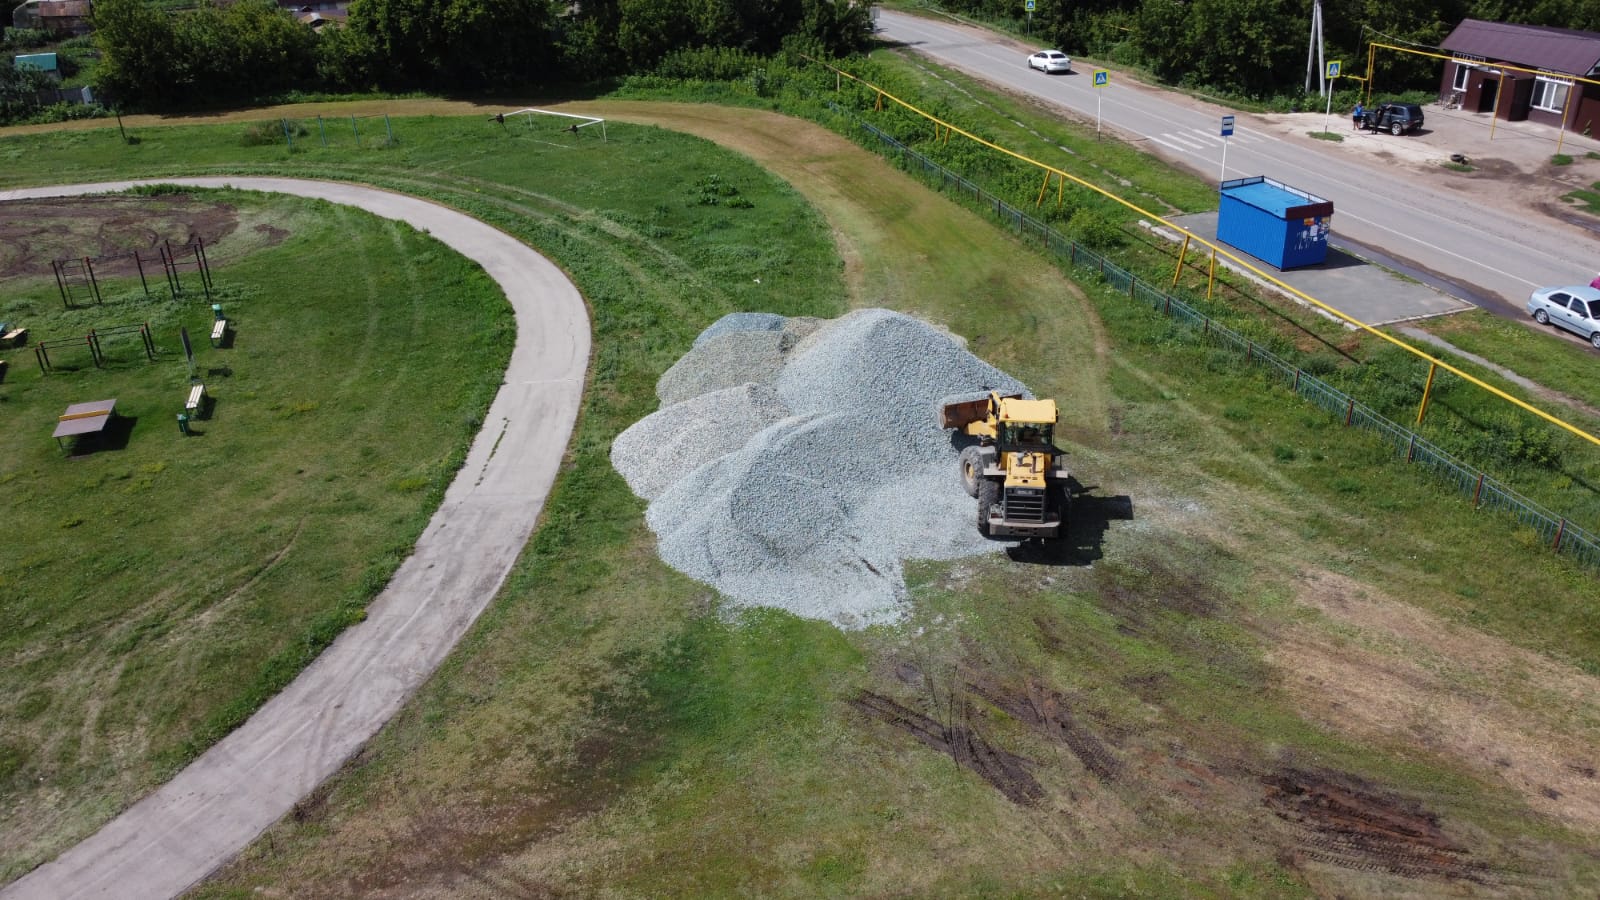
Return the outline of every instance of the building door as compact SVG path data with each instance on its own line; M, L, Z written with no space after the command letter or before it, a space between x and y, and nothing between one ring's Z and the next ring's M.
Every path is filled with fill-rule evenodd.
M1477 112L1493 112L1495 108L1499 83L1498 79L1485 78L1480 84L1480 89L1478 97Z

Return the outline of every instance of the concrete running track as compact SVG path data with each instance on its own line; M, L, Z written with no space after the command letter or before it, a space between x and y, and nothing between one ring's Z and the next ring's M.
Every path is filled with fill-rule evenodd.
M242 725L165 784L72 849L0 890L0 898L166 898L179 894L224 864L333 773L393 716L432 672L495 595L527 542L554 481L579 411L590 351L590 325L582 296L558 268L525 244L465 214L425 201L364 186L283 178L226 177L163 179L0 191L0 201L118 191L143 183L228 187L324 199L411 224L481 265L501 287L516 313L516 340L504 380L458 474L413 551L359 625L349 629L291 684Z

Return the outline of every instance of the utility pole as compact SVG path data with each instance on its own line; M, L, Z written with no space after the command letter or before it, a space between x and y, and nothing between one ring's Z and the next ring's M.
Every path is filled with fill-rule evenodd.
M1322 0L1313 0L1313 5L1306 75L1305 92L1309 94L1313 89L1313 81L1316 81L1318 95L1325 95L1328 91L1328 86L1322 74L1324 70L1323 55Z

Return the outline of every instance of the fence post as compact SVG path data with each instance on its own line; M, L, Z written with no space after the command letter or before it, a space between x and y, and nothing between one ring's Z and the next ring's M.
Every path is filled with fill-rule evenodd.
M1561 542L1564 534L1565 520L1564 518L1559 521L1557 533L1553 542L1552 549L1559 551L1561 546Z
M1297 394L1300 381L1301 373L1301 369L1296 368L1294 375L1293 389Z
M71 309L69 293L63 278L59 261L52 259L52 270L55 275L65 309Z
M144 293L147 298L149 297L149 290L139 251L136 249L134 253L136 264Z
M35 346L36 355L36 359L39 363L42 375L47 375L49 370L49 364L47 352L43 341L41 341Z
M1346 421L1345 422L1346 426L1350 426L1353 422L1353 417L1354 399L1350 398L1348 402Z
M1473 509L1479 508L1481 492L1485 476L1483 472L1480 472L1478 477L1473 496Z
M1253 341L1247 341L1247 362L1253 362Z
M1203 332L1203 336L1209 337L1209 327L1210 321L1208 316L1204 318Z
M1416 439L1416 435L1413 431L1410 435L1408 443L1408 448L1406 458L1407 463L1413 462Z
M88 257L84 257L84 265L93 295L97 304L103 304L103 299L98 287L98 282L92 266L92 259Z

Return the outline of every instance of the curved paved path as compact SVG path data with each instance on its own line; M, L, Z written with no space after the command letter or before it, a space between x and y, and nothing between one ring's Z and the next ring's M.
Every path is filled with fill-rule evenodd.
M163 898L178 894L230 859L330 775L388 720L432 672L497 592L529 537L558 470L579 410L590 349L588 312L577 290L559 269L526 245L464 214L428 202L367 187L296 179L240 178L154 179L159 183L249 189L325 199L414 225L481 265L502 288L516 313L517 337L503 383L442 504L385 591L370 605L367 621L349 629L290 685L241 726L172 779L75 847L0 891L3 899L80 897ZM0 201L124 190L139 181L0 191Z

